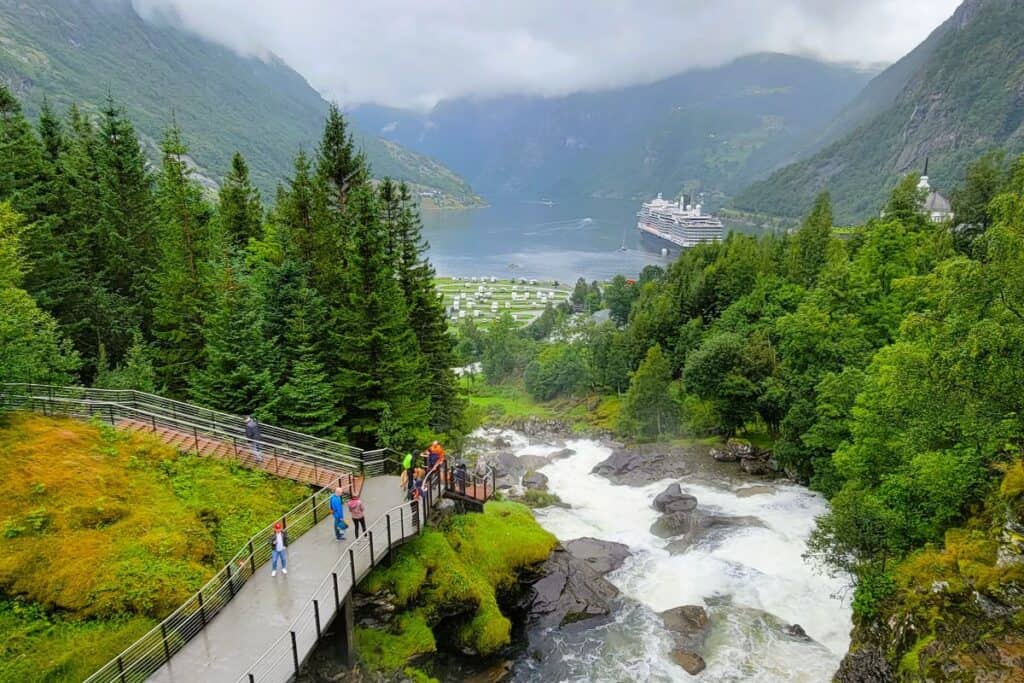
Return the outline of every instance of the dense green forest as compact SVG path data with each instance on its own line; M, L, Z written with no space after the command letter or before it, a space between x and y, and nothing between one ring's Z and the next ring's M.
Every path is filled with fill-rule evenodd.
M465 324L458 352L481 359L487 382L507 382L518 377L534 400L595 393L621 395L615 428L638 440L705 435L759 435L771 446L777 466L831 498L831 512L820 519L809 552L832 569L852 573L858 580L854 609L859 616L873 615L877 602L893 589L891 573L896 562L929 543L942 542L944 531L964 521L998 484L1004 468L1020 460L1024 441L1024 181L1024 158L1013 163L991 154L973 164L953 202L961 227L931 223L921 212L917 178L909 175L894 189L881 217L848 232L848 240L835 236L829 196L821 195L797 232L757 238L733 233L723 242L687 250L665 273L651 267L634 283L618 277L599 292L612 317L606 324L574 322L567 310L552 309L520 333L505 319L485 333ZM574 298L584 305L593 288L579 282Z
M66 383L79 381L105 387L131 387L154 391L368 447L403 445L433 434L459 431L462 406L452 373L454 345L425 252L417 210L406 186L389 182L371 183L369 168L337 108L330 109L316 154L297 153L291 178L278 187L273 208L266 214L244 158L236 154L214 202L191 176L184 133L174 124L164 135L160 168L150 170L132 123L115 103L107 102L97 118L73 106L63 118L46 106L33 126L10 91L0 90L0 295L5 315L0 323L0 376L7 381Z

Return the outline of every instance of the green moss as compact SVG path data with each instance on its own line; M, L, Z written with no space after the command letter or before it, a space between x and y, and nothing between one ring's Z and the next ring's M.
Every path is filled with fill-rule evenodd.
M1000 496L1006 500L1011 501L1021 496L1024 492L1024 460L1018 459L1008 467L1000 486Z
M310 494L308 487L233 466L220 460L185 455L145 434L130 433L77 421L24 414L6 415L0 427L0 477L4 482L4 505L0 511L0 528L7 537L0 559L0 594L23 597L22 606L39 605L63 615L59 620L40 610L31 620L12 608L3 618L6 643L0 647L0 671L30 671L34 674L12 680L79 680L130 644L206 582L253 534ZM6 638L8 629L18 638Z
M425 619L418 612L401 614L396 620L395 628L390 631L361 628L357 628L355 634L358 656L365 666L373 671L391 672L403 668L408 660L416 656L436 652L436 645L433 634Z
M374 593L386 589L395 594L397 604L431 627L446 623L455 640L451 645L460 649L469 648L484 657L511 643L511 623L499 608L499 596L515 588L519 571L546 559L556 544L554 537L539 526L526 506L514 503L490 501L482 514L467 514L452 518L442 530L427 530L397 551L392 566L375 569L359 587L362 592ZM397 663L392 659L382 662L375 654L396 634L382 633L362 636L372 649L369 660L379 670L396 671L409 657ZM398 648L398 658L410 648Z
M422 671L413 667L406 667L403 672L406 677L410 679L414 683L440 683L440 681L428 675Z
M561 502L560 498L555 494L545 491L534 489L528 489L523 496L523 503L532 508L543 508L555 505Z
M935 640L935 636L932 633L919 639L907 653L901 658L898 669L899 673L910 674L917 674L920 670L920 653L926 646Z

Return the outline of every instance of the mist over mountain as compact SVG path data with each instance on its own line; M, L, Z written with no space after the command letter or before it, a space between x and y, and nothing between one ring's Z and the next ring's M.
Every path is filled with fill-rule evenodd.
M29 3L18 0L0 0L0 80L11 88L31 116L36 114L45 97L59 112L72 104L95 109L109 98L125 108L153 155L173 115L190 145L190 154L209 184L227 172L231 156L237 149L249 160L253 176L267 198L271 198L276 184L291 172L294 155L301 148L311 152L318 140L329 104L304 79L279 59L242 57L235 52L165 23L144 22L128 0L39 0ZM356 131L357 140L366 153L376 175L400 178L444 193L458 201L473 202L476 196L461 178L432 160L371 135Z
M442 102L427 113L368 105L355 108L350 114L365 129L444 162L484 194L522 196L592 196L626 198L699 191L722 198L790 159L848 103L874 74L855 68L781 54L759 54L743 57L721 67L689 71L651 84L561 97L510 96L488 99L463 98Z
M838 221L851 222L873 215L900 176L921 170L928 159L932 185L946 192L961 180L967 164L989 149L1002 148L1012 154L1024 150L1024 3L1007 0L967 0L924 43L874 79L856 99L828 126L821 141L826 144L810 157L786 167L750 187L736 198L735 205L744 210L794 217L804 214L819 191L831 191Z

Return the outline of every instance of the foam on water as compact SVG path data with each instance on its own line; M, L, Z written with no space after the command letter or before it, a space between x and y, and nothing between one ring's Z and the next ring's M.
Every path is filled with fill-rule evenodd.
M710 479L680 479L683 490L697 498L701 512L756 518L762 526L739 526L725 530L674 556L665 549L670 541L653 536L648 529L659 516L650 503L672 480L637 487L616 485L590 471L612 452L591 439L567 442L576 454L542 467L550 489L572 507L537 510L538 521L562 541L587 536L628 544L633 554L621 568L607 577L624 595L640 603L625 608L611 624L578 635L552 635L543 659L525 666L516 677L522 680L663 681L691 679L667 658L671 641L655 612L686 604L704 604L711 616L712 626L704 652L708 668L700 675L703 681L829 681L849 643L850 613L848 605L834 596L842 590L842 582L823 575L801 558L816 516L827 510L827 503L818 495L795 485L769 484L753 495L740 496L725 483ZM502 433L517 455L552 453L558 446L529 442L522 434ZM803 642L781 635L779 624L800 623L813 641Z

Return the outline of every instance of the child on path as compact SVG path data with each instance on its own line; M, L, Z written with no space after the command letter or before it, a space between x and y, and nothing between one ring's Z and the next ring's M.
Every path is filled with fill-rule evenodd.
M336 540L345 540L346 537L345 532L348 526L344 519L344 511L345 507L343 495L343 489L339 486L331 496L329 500L330 507L334 521L334 531Z
M348 503L348 505L354 525L355 538L358 539L360 534L360 527L364 533L366 533L365 512L363 504L358 494L352 496Z
M287 531L285 531L281 522L276 522L273 528L273 532L269 538L272 554L272 577L276 576L278 563L280 562L282 574L287 575L286 562L286 550L288 543Z

